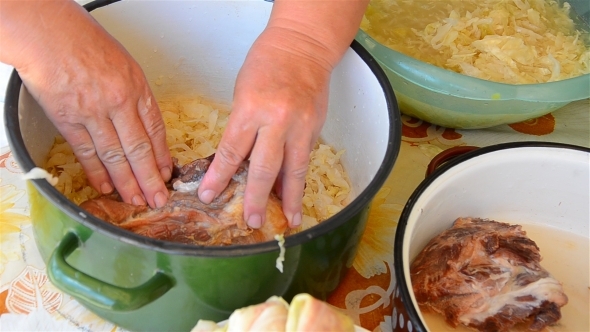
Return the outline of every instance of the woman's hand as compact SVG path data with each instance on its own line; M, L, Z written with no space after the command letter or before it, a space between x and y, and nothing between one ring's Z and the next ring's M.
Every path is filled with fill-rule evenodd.
M26 2L3 1L2 27L1 34L4 46L11 49L1 52L2 61L14 65L28 90L44 109L49 118L70 144L76 156L82 165L91 185L104 195L116 189L125 202L140 205L147 203L153 207L163 206L167 200L168 192L164 182L170 179L172 167L171 157L166 143L165 128L158 106L141 69L126 50L111 36L81 7L73 1L52 1L32 2L32 7Z
M367 0L324 1L304 0L276 0L269 23L250 50L237 78L231 116L213 161L199 187L199 199L208 204L225 188L241 162L250 156L250 164L244 200L244 218L250 227L259 228L265 220L267 197L274 186L283 202L283 211L289 222L290 227L297 227L301 222L301 205L310 153L318 137L326 117L330 75L354 37L367 4Z
M199 196L203 202L209 202L223 190L241 162L251 156L244 201L244 217L250 227L258 228L264 223L268 196L276 181L277 191L283 202L283 210L292 228L301 223L301 204L310 152L319 135L326 116L328 89L331 68L288 43L290 32L277 29L267 29L252 47L238 76L235 89L233 105L229 121L212 163L199 188Z

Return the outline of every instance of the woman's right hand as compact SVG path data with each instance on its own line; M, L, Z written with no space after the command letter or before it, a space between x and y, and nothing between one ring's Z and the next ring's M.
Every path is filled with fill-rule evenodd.
M307 1L275 0L269 22L250 50L238 75L235 88L231 115L213 161L199 187L199 198L207 204L223 191L242 161L249 158L250 162L248 178L244 198L244 218L250 227L259 228L264 223L266 207L269 194L274 187L282 199L282 208L291 228L299 226L302 216L302 199L310 152L317 140L326 117L330 75L352 42L360 24L368 0L343 1Z
M3 1L0 19L0 34L3 43L0 53L0 60L15 67L28 90L44 109L48 117L72 147L76 156L82 165L91 185L104 195L116 189L125 202L139 205L148 204L154 208L166 204L168 193L165 182L171 178L172 162L166 140L165 128L159 108L140 67L127 51L111 36L78 4L69 0L32 2L26 1Z

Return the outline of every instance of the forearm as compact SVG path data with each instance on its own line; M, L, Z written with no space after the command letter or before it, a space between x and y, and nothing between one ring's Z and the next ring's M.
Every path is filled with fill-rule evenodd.
M96 24L79 4L71 0L0 0L0 38L1 42L0 53L0 61L11 65L17 68L26 68L34 61L38 61L41 57L67 53L74 50L75 42L72 36L81 36L90 29L97 29ZM75 31L73 34L68 31Z
M306 53L311 57L315 57L329 72L337 64L352 41L358 30L363 15L369 0L275 0L271 16L266 30L281 29L282 39L273 41L280 43L280 47L292 48L301 53Z

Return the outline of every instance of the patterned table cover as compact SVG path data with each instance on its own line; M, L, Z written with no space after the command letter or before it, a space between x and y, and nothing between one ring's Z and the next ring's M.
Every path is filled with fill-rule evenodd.
M478 130L457 130L440 127L406 116L402 117L403 124L401 150L393 170L386 182L374 199L370 212L369 221L354 264L337 290L329 297L328 302L345 312L359 325L371 331L392 332L392 326L398 322L398 317L392 317L391 297L396 281L392 278L393 258L393 243L397 222L408 198L423 179L427 165L433 157L442 151L451 147L464 145L485 146L507 142L526 141L546 141L566 143L590 147L590 100L581 100L540 118L519 123ZM48 280L45 270L45 265L38 252L33 237L29 215L29 206L21 171L7 146L2 146L0 153L0 331L122 331L124 330L100 318L83 307L74 299L55 288Z

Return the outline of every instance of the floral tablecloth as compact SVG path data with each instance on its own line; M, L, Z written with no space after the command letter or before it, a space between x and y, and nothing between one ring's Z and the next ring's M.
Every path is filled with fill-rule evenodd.
M328 298L328 302L347 313L359 325L371 331L390 331L398 318L392 316L391 296L394 288L394 281L392 277L393 255L393 241L397 222L407 199L423 179L427 165L434 156L447 148L463 145L486 146L499 143L519 141L550 141L590 147L590 100L583 100L569 105L546 116L513 125L505 125L479 130L457 130L440 127L405 116L401 117L403 122L401 150L394 168L388 179L373 201L368 224L354 264L337 290ZM48 280L45 270L45 265L37 251L32 232L24 181L20 177L22 173L7 146L2 128L0 138L0 173L0 331L29 331L122 331L116 326L103 320L87 310L71 297L59 291Z

